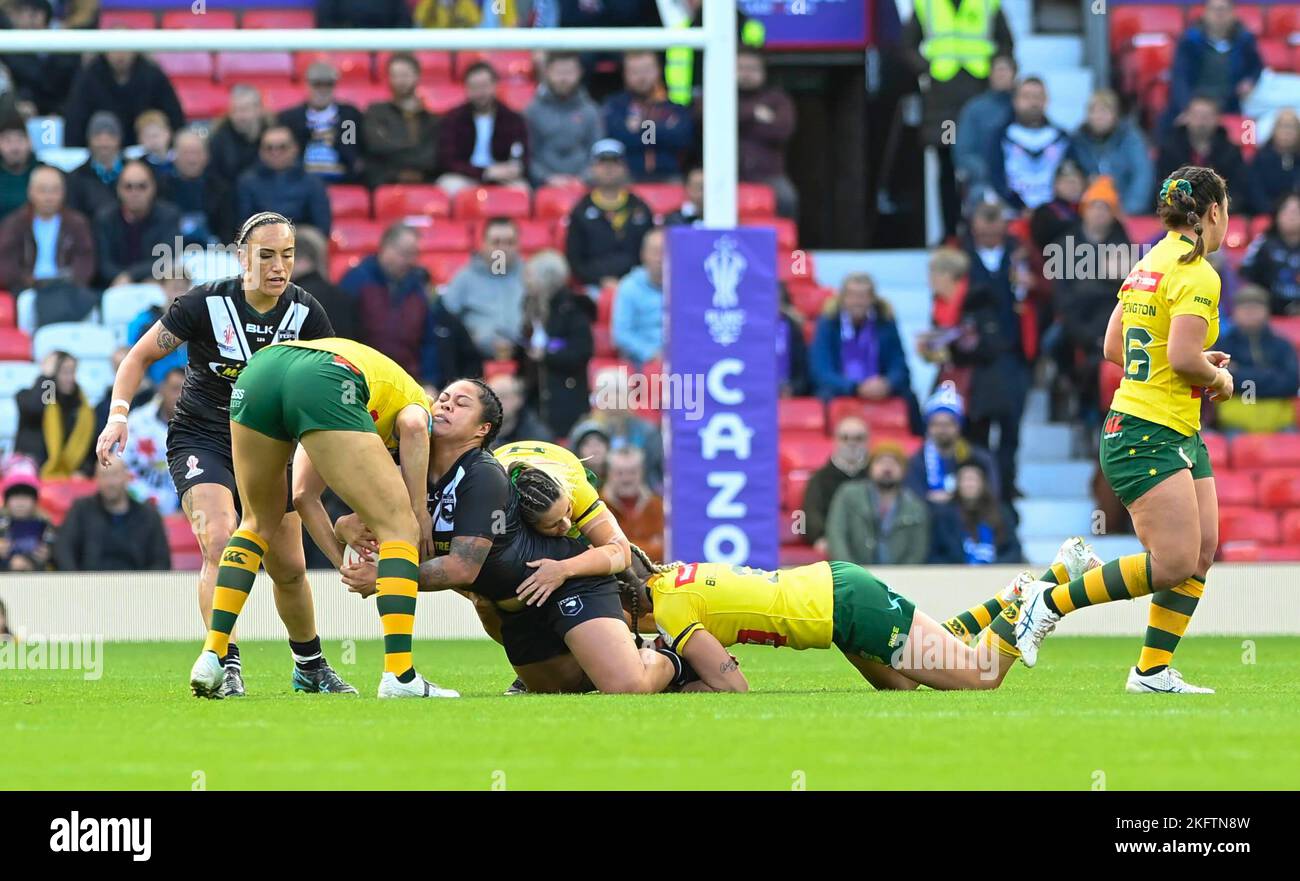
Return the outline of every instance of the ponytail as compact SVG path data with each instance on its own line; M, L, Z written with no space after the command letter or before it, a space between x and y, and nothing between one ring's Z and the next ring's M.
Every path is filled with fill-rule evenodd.
M1162 182L1157 205L1157 214L1168 229L1175 230L1185 227L1191 228L1196 236L1193 249L1179 258L1179 264L1189 264L1206 257L1206 248L1203 236L1203 218L1212 204L1224 204L1227 200L1227 182L1211 168L1196 166L1183 166L1173 172Z

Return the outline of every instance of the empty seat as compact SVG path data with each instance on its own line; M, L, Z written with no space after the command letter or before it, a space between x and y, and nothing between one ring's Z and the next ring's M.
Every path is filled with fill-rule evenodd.
M205 3L202 12L196 12L190 8L169 10L162 13L161 27L166 30L223 29L236 29L236 17L234 12L229 10L208 10Z
M1235 471L1215 472L1215 487L1218 499L1219 505L1251 507L1256 505L1257 501L1256 479L1254 473Z
M1268 7L1265 18L1265 24L1263 33L1270 37L1285 39L1296 33L1300 33L1300 6L1288 3L1278 3ZM1260 32L1256 31L1257 37Z
M776 211L775 195L772 187L765 184L753 183L740 183L737 187L737 214L747 217L770 217L775 215Z
M1181 35L1184 22L1184 9L1178 6L1154 5L1113 6L1109 11L1111 41L1112 51L1118 51L1140 33L1162 33L1174 36Z
M1236 437L1231 443L1232 464L1234 468L1257 468L1300 467L1300 435L1280 433L1274 434L1243 434Z
M781 506L784 511L794 511L802 509L806 487L814 471L807 469L795 469L784 474Z
M336 285L346 273L360 263L364 255L357 253L336 253L329 256L329 277Z
M110 359L116 348L114 333L105 326L90 322L58 322L40 327L34 334L32 342L32 360L39 363L51 352L58 350L66 351L79 359Z
M26 360L0 361L0 399L11 398L19 391L32 387L40 374L40 367L36 363Z
M69 509L77 499L93 494L97 490L94 480L78 476L60 480L43 480L39 489L39 505L49 516L54 525L61 525Z
M130 345L125 335L130 323L145 310L155 306L161 306L166 296L159 284L140 284L120 285L108 289L104 292L101 303L102 323L112 331L119 346Z
M110 360L106 359L82 359L77 362L76 378L77 384L85 394L89 404L93 407L97 405L110 390L115 378L115 371Z
M1280 541L1288 544L1300 544L1300 507L1282 512L1280 523Z
M16 326L16 307L15 298L10 294L6 292L0 292L0 327L12 327Z
M251 78L292 80L293 71L293 59L289 52L218 52L216 56L216 80L226 82L243 82Z
M863 419L872 430L890 430L907 432L910 428L910 421L906 402L901 398L890 398L879 401L871 401L850 397L840 397L831 401L828 410L828 424L832 432L839 421L847 416L857 416Z
M827 463L835 443L821 432L801 432L782 433L779 440L779 459L781 469L785 471L796 469L816 470Z
M209 120L218 118L226 112L229 104L228 87L202 80L182 80L175 83L175 89L183 112L188 120Z
M261 93L264 105L269 112L277 114L296 106L305 103L306 96L302 86L287 80L264 81L259 79L254 81L240 80L258 88Z
M1272 509L1293 508L1300 507L1300 469L1267 469L1258 474L1258 501L1261 506ZM1216 488L1219 482L1216 475Z
M1274 511L1251 508L1223 506L1220 510L1220 542L1225 543L1245 540L1266 543L1276 543L1280 534L1278 513Z
M332 222L330 239L340 253L370 254L377 250L384 228L380 222L361 219L345 219Z
M519 218L528 217L531 209L528 191L508 187L490 186L462 188L453 199L453 216L465 219L475 219L501 216Z
M322 61L328 62L339 72L340 78L339 83L340 87L345 83L354 83L371 84L374 78L371 53L363 51L343 51L339 52L299 52L294 54L293 61L294 78L305 81L307 69L315 62ZM381 82L386 82L386 78L381 78Z
M213 78L215 67L211 52L189 51L187 52L166 52L153 55L154 59L171 80L190 79L209 80Z
M797 225L791 219L776 217L752 218L740 217L740 225L748 227L771 227L775 229L777 240L777 247L779 251L789 251L795 249L798 243Z
M657 215L667 215L679 210L685 199L685 190L683 186L677 184L659 183L632 184L631 190L647 203L653 213Z
M433 221L425 220L422 224L412 224L419 237L419 247L423 251L462 252L471 250L472 240L470 230L463 222L444 219Z
M376 220L386 224L403 220L411 216L444 218L451 216L451 201L443 190L431 184L392 184L377 187L374 192L374 212Z
M1206 446L1212 464L1216 471L1227 468L1229 460L1229 449L1227 440L1221 433L1210 431L1202 431L1202 439Z
M242 29L286 29L309 30L315 28L315 16L311 10L303 9L267 9L265 10L245 10L241 16L240 25Z
M444 284L448 282L468 263L470 256L467 252L435 252L420 256L420 264L428 270L435 284Z
M544 186L537 189L535 196L534 216L540 219L567 217L572 210L574 205L584 197L586 192L582 186L566 187Z
M331 184L327 188L333 221L344 219L371 219L371 201L370 192L365 186L344 184Z
M781 398L778 403L778 425L781 432L788 430L798 430L826 432L826 417L825 406L821 399L813 397Z
M1290 40L1283 38L1265 38L1258 41L1258 50L1264 67L1280 72L1289 72L1296 69L1296 60Z

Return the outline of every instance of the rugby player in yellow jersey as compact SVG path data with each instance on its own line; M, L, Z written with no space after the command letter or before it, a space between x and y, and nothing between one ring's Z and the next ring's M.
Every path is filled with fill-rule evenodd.
M1147 631L1138 664L1130 670L1125 689L1132 693L1212 693L1212 689L1189 685L1169 664L1202 594L1218 541L1218 505L1211 465L1200 431L1201 397L1227 401L1235 389L1226 354L1207 350L1218 337L1220 278L1205 257L1220 248L1228 228L1228 195L1225 180L1212 169L1187 165L1171 173L1161 186L1157 210L1169 233L1136 264L1123 283L1105 335L1104 356L1124 369L1123 378L1103 427L1099 456L1103 474L1128 510L1145 552L1116 559L1066 584L1039 584L1027 589L1015 636L1026 666L1034 666L1040 644L1062 616L1089 605L1153 594Z
M874 687L885 690L910 690L922 685L941 690L997 688L1019 655L1014 642L1014 624L1019 606L1018 591L1034 577L1024 572L988 602L940 624L859 565L845 562L825 562L774 571L712 563L655 564L633 545L633 565L623 583L632 585L634 598L650 605L665 643L695 669L701 681L687 684L682 690L747 691L749 685L727 647L738 644L760 644L797 649L837 647ZM1064 543L1052 570L1066 581L1098 563L1081 539L1073 538ZM971 646L963 638L988 626L978 646Z

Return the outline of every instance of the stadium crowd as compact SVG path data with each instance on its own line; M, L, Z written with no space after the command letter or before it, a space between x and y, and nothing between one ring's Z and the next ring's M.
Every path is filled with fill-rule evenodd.
M118 322L122 331L100 361L120 356L202 272L177 251L228 244L239 221L260 210L278 210L298 224L294 278L326 307L337 333L381 349L433 390L460 376L489 376L507 413L499 441L559 437L587 461L630 538L652 553L663 544L663 445L654 411L620 407L628 372L660 370L663 336L663 225L700 223L704 206L698 59L676 52L581 56L571 53L216 53L67 55L17 54L0 57L0 280L0 361L38 363L14 397L11 455L5 466L0 565L13 569L197 568L199 556L166 471L166 425L183 380L184 349L154 366L131 416L131 440L121 466L96 470L91 446L106 417L105 374L79 372L78 351L57 334L37 353L40 329ZM929 257L933 327L914 340L900 335L888 297L866 270L848 274L834 292L818 284L793 222L800 198L785 172L786 150L797 124L792 98L768 79L764 55L747 36L737 61L742 222L777 226L783 307L776 347L781 383L783 509L798 526L781 540L789 562L826 557L868 564L1018 562L1016 461L1026 398L1036 381L1052 390L1052 417L1095 429L1118 379L1101 360L1100 336L1134 249L1163 235L1151 214L1159 175L1188 161L1218 167L1232 186L1235 233L1214 260L1224 278L1222 347L1239 382L1254 378L1258 402L1219 406L1212 423L1227 433L1294 429L1300 293L1300 116L1284 107L1260 122L1258 142L1241 143L1241 101L1262 71L1259 50L1227 0L1210 0L1201 21L1180 36L1163 111L1154 115L1128 90L1093 93L1081 128L1069 133L1049 120L1043 80L1018 74L1010 30L994 5L996 55L984 70L939 73L921 51L927 23L909 22L902 39L915 74L926 76L924 141L939 150L946 242ZM660 23L655 2L330 2L316 4L315 27L619 26ZM154 26L85 1L3 0L0 10L12 28ZM36 131L48 120L61 120L62 148L83 148L84 160L63 172ZM914 392L908 353L938 366L934 389ZM107 530L130 531L132 560L117 559L101 540ZM184 27L188 4L152 21ZM289 10L269 26L311 26ZM698 20L701 2L682 4ZM953 122L956 140L938 137Z

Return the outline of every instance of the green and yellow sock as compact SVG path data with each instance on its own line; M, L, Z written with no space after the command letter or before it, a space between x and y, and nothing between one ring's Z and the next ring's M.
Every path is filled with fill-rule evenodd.
M1020 658L1020 652L1017 646L1014 625L1019 615L1021 605L1017 601L1010 604L994 619L989 628L983 635L981 642L985 646L1009 658Z
M203 650L215 652L219 658L227 657L231 633L247 599L267 548L267 543L253 532L241 528L234 533L223 551L217 574L210 629Z
M1057 562L1052 564L1050 568L1041 575L1038 580L1054 585L1067 584L1070 580L1068 571L1064 563Z
M1204 579L1191 577L1176 587L1154 593L1148 619L1148 626L1138 664L1139 674L1146 675L1159 671L1170 664L1174 653L1181 638L1186 632L1193 614L1205 589Z
M377 604L384 636L385 672L392 673L402 682L410 682L415 674L412 658L412 643L418 588L418 550L413 544L400 541L387 541L380 545L377 582Z
M1056 586L1044 594L1046 605L1061 616L1087 606L1114 601L1131 599L1151 593L1150 579L1151 569L1149 552L1117 558L1087 572L1080 578Z
M999 591L999 594L948 619L942 626L963 642L968 642L975 636L979 635L1011 603L1003 600Z

